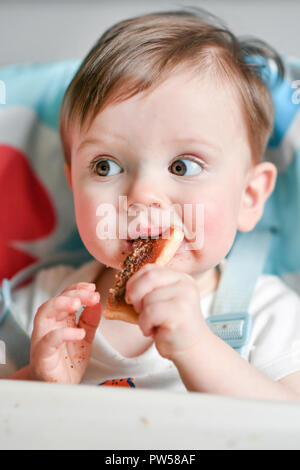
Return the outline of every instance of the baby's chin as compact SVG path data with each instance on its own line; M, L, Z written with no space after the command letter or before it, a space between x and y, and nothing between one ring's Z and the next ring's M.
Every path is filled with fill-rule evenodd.
M85 243L85 245L90 254L98 261L103 264L107 266L118 270L121 269L121 266L127 255L125 253L124 246L123 248L124 243L120 243L122 240L112 239L105 240L98 240L93 243Z
M201 270L201 256L198 251L192 250L185 250L181 251L178 251L172 259L167 266L172 269L176 271L184 272L189 274Z

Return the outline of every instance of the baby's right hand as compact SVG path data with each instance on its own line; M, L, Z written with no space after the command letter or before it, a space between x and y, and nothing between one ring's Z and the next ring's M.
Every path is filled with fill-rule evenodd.
M89 283L78 283L65 289L59 296L52 298L40 306L34 319L34 326L31 339L30 364L30 372L32 380L39 380L63 383L80 383L89 361L93 339L101 317L100 293L95 292L95 284ZM82 304L86 306L80 317L77 326L75 314Z

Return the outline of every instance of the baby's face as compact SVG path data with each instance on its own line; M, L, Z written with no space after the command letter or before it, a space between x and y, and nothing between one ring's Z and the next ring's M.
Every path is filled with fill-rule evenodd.
M96 116L87 133L74 131L71 138L71 152L72 166L71 173L76 219L80 235L89 252L102 263L118 269L128 252L127 231L138 220L148 227L166 225L158 218L173 211L181 218L186 238L169 266L177 270L189 273L207 271L225 257L232 245L239 223L240 213L251 159L245 126L240 107L231 89L225 84L217 84L209 77L197 77L190 72L181 72L168 79L151 92L140 93L123 102L109 105ZM103 217L115 224L116 231L103 240L101 210L115 207L115 212L102 212ZM120 207L120 195L128 205L137 204L135 211L126 219ZM151 222L150 207L155 220ZM191 250L190 240L196 242ZM148 219L143 216L148 208Z

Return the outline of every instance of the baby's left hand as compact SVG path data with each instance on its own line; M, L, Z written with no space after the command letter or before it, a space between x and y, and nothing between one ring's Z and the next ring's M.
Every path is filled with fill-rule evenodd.
M206 323L201 312L199 290L195 281L190 275L153 264L146 264L128 280L126 287L126 302L132 304L139 314L139 325L144 335L153 337L157 349L161 356L173 360L179 354L186 352L200 341L207 328Z

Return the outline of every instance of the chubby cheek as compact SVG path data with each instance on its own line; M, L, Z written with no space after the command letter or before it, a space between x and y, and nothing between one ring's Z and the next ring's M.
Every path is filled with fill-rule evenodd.
M76 222L81 239L86 248L93 257L102 263L115 268L118 268L120 263L120 242L114 235L114 233L110 234L108 225L106 231L106 224L99 225L101 221L105 220L110 223L110 227L113 227L112 218L113 212L105 212L103 217L99 216L99 207L103 207L102 204L108 204L108 201L105 201L97 195L93 194L90 189L87 191L74 192L74 202ZM76 198L76 194L80 194L80 196ZM105 228L104 232L100 229Z
M232 212L232 208L223 200L222 202L212 201L206 205L204 216L204 229L203 252L210 260L218 262L226 256L232 246L236 233L236 225L235 216Z
M197 234L197 241L195 245L196 249L194 254L203 269L207 269L219 263L228 253L233 243L236 234L238 213L238 201L236 197L228 191L221 190L207 191L202 195L198 195L198 202L193 201L193 212L191 216L186 219L186 225L193 235ZM195 209L198 205L198 210Z

